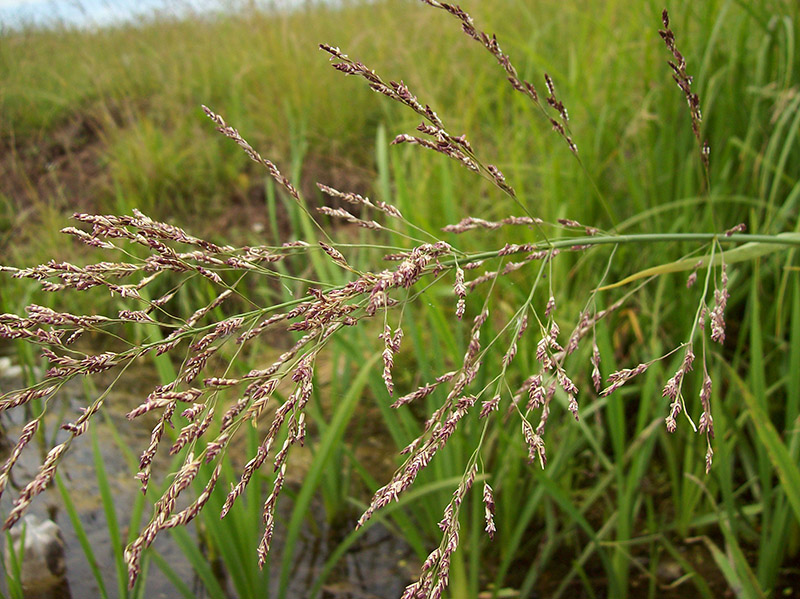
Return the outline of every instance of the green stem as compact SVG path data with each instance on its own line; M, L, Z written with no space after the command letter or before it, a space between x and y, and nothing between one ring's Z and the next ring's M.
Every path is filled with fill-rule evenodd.
M548 243L539 243L534 246L539 249L558 248L566 248L578 245L592 245L675 242L711 242L716 241L720 243L763 243L773 245L800 246L800 234L792 233L783 233L775 235L757 234L734 234L727 236L716 233L669 233L667 234L641 234L590 236L553 240ZM471 261L491 258L497 256L497 250L467 255Z

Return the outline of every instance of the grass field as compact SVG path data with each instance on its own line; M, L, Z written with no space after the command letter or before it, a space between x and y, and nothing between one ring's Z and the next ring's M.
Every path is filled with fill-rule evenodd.
M479 28L496 35L520 75L545 95L544 72L552 77L559 100L567 107L576 156L533 102L512 88L494 58L460 30L457 20L418 1L394 1L315 7L286 14L236 13L218 19L148 23L104 29L4 32L0 45L0 263L29 266L54 258L79 262L109 259L58 234L73 212L129 214L134 208L218 243L277 245L300 237L314 243L318 234L265 170L213 128L200 106L211 107L296 184L310 208L326 204L317 182L395 205L411 223L468 254L524 242L570 238L574 231L555 224L568 218L613 234L651 235L640 242L601 246L581 254L565 253L540 272L534 264L469 293L464 321L455 320L452 284L433 287L402 312L406 339L394 360L395 398L460 365L484 297L491 298L491 317L482 333L488 362L499 363L519 306L544 306L551 294L559 301L554 318L567 335L591 299L600 310L625 297L625 303L595 329L603 377L644 362L650 367L616 394L603 398L591 389L591 346L582 347L564 363L581 392L581 420L576 426L559 391L547 435L548 468L526 463L528 450L511 411L500 411L487 431L474 413L419 479L419 498L392 511L385 525L406 539L421 563L439 540L436 525L477 446L495 494L497 535L491 543L482 533L484 512L478 484L461 508L461 548L452 557L449 592L452 597L641 597L800 597L800 286L795 246L729 256L726 341L702 343L703 362L713 383L714 465L705 473L706 440L683 419L673 435L663 427L669 404L661 389L683 361L683 351L653 362L696 335L695 354L702 352L696 316L704 292L711 298L722 271L700 269L696 286L686 289L688 271L663 271L629 298L630 285L595 291L638 272L716 250L719 246L680 239L680 233L721 233L742 222L756 236L799 231L800 145L799 5L791 0L669 2L670 21L702 108L701 137L710 141L710 169L704 170L685 97L672 79L671 56L660 37L661 3L490 0L463 2ZM399 450L420 434L426 418L444 401L440 390L412 409L391 410L379 367L363 368L384 345L370 327L343 333L326 365L326 387L315 391L313 443L319 457L293 503L304 508L317 496L331 521L352 514L383 481L344 440L390 437ZM499 166L520 203L445 156L390 140L416 129L421 117L332 68L319 43L334 45L388 80L402 81L440 116L452 135L466 135L480 160ZM119 298L59 293L43 299L24 281L3 277L0 311L21 313L31 300L76 313L117 311ZM400 250L415 246L409 238L352 229L321 219L358 269L379 269L382 244ZM524 210L546 222L542 227L454 233L440 231L467 216L496 221ZM342 286L348 275L318 260L290 262L282 274ZM282 285L249 280L250 297L285 301L306 295L306 283L286 277ZM538 338L522 342L506 377L514 389L533 372ZM688 413L701 414L704 372L699 360L683 384ZM214 293L201 285L181 298L184 318ZM299 507L286 527L289 548L304 524ZM347 465L346 476L324 474L330 456ZM237 370L245 372L270 349L260 345ZM283 594L292 558L291 549L279 565ZM481 371L474 385L487 390L496 380Z

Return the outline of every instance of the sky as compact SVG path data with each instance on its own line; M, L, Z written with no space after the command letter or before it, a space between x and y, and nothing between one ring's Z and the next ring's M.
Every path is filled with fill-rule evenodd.
M62 23L72 26L83 27L94 27L136 20L137 16L152 14L155 10L174 15L184 14L188 11L197 12L212 11L226 5L231 4L230 0L91 0L0 0L0 29L16 28L25 25L35 25L44 26ZM289 6L293 4L301 4L302 0L255 0L260 5Z
M72 26L85 27L100 26L135 19L137 14L146 14L160 8L165 9L169 3L163 0L0 0L0 24L5 28L13 28L25 24L49 25L61 22Z

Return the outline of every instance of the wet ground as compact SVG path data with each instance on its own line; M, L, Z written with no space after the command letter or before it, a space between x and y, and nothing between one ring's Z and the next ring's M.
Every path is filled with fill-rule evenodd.
M406 545L382 528L375 526L366 533L344 558L321 592L324 599L372 599L399 596L410 578L409 551ZM73 443L59 470L74 502L103 576L109 598L118 598L115 563L97 483L89 434ZM41 596L78 599L100 597L100 590L56 489L52 487L35 500L29 512L42 519L52 517L62 530L65 544L66 584L55 594ZM299 541L296 562L288 596L305 596L315 581L315 575L347 530L336 531L325 525L322 506L310 514L317 521ZM140 487L114 442L111 426L101 418L95 418L103 460L108 476L123 537L127 535L127 520ZM66 419L70 421L87 402L81 384L70 384L62 391L56 406L46 418L46 436L50 441L47 448L33 443L23 454L14 470L13 483L17 486L24 485L34 476L55 436L55 442L60 442L65 434L57 426ZM138 378L143 390L129 389L111 395L106 404L113 426L136 455L146 445L152 424L145 421L128 422L123 414L138 403L155 381L154 373L143 373ZM205 596L203 590L185 557L165 532L153 546L199 597ZM0 346L0 393L19 387L22 379L14 357L9 355L8 348ZM146 597L155 599L177 597L176 589L155 565L151 564L147 576ZM24 411L12 410L2 416L2 426L8 433L7 442L14 443L24 422ZM7 514L16 495L14 487L7 489L0 501L0 514ZM280 551L282 530L280 522L276 528L275 551ZM235 598L235 592L222 576L220 581ZM290 509L290 502L284 499L283 508ZM154 471L154 478L166 473ZM193 536L195 531L191 524L188 528ZM281 559L273 558L278 565Z
M414 576L419 566L402 540L376 525L351 548L322 588L321 599L396 599ZM110 598L118 598L115 563L99 495L89 434L75 442L60 469L93 549ZM335 528L326 523L322 504L312 504L308 524L298 542L288 597L306 597L324 563L345 535L351 532L357 513ZM79 599L100 597L100 591L56 490L48 490L34 502L31 512L41 518L52 517L62 529L66 547L66 584L57 595L40 595L36 598L69 598ZM677 562L662 554L654 577L650 571L646 546L640 555L634 550L630 597L646 596L655 584L656 596L668 599L687 599L698 596L696 588ZM124 443L137 455L147 443L152 422L144 419L128 422L123 415L140 401L157 382L155 374L146 370L135 373L136 385L121 387L110 396L105 406ZM117 518L126 537L126 522L139 487L113 439L112 428L101 418L95 418L103 460L115 500ZM61 439L57 425L65 419L72 419L87 402L81 383L68 386L57 401L64 413L55 408L48 418L46 428L49 444L30 447L23 455L14 472L14 482L21 486L34 476L49 446ZM700 537L693 539L670 539L679 552L719 597L735 597ZM280 504L273 546L272 592L277 588L282 545L293 494L302 475L302 463L310 458L301 451L294 461L300 468L294 470L285 495ZM165 533L155 542L155 548L200 599L207 596L183 553ZM552 597L571 569L575 555L563 547L564 554L556 557L542 574L531 597ZM586 563L585 580L574 579L563 595L576 598L603 597L607 582L601 563ZM369 431L363 445L375 463L367 465L376 474L392 465L393 450L385 444L379 431ZM0 345L0 393L20 387L21 377L9 346ZM175 587L154 564L150 565L144 597L157 599L179 597ZM800 598L800 569L787 569L773 592L775 597ZM519 581L513 572L499 597L513 599L532 562L523 560L516 569ZM13 444L24 421L21 410L12 410L0 418ZM8 513L15 493L10 487L0 501L0 515ZM237 596L231 581L221 574L218 580L232 598ZM164 464L154 475L154 481L166 474ZM585 584L588 579L596 593L587 594ZM724 547L724 539L714 538L716 545ZM188 532L196 538L196 531L190 523ZM323 379L333 374L322 372Z

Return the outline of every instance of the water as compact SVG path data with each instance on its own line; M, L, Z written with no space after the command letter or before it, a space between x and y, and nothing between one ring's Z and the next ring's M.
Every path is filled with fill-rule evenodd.
M406 544L379 526L375 526L348 551L322 590L322 597L329 599L397 598L416 571L409 563L411 554ZM102 575L110 599L118 599L113 549L100 499L89 433L74 442L58 470L75 506ZM52 487L34 500L29 511L41 521L52 518L61 529L65 544L66 579L55 594L40 595L42 599L77 599L100 596L100 591L57 491ZM288 596L304 597L313 585L320 569L352 524L336 530L326 523L322 506L316 505L311 508L311 522L299 539ZM136 370L129 385L121 385L110 394L104 407L122 441L135 452L146 446L153 422L143 418L130 422L122 415L137 405L157 381L156 373L146 367ZM16 484L25 484L35 475L47 450L53 443L64 440L66 433L58 430L61 421L75 416L87 402L87 391L80 383L71 382L61 390L46 418L44 428L49 441L41 447L36 438L23 453L12 474ZM123 528L123 537L127 534L126 524L139 488L116 444L110 423L99 414L93 420L114 501L117 520ZM168 533L164 532L156 540L154 548L171 566L180 579L196 591L199 598L205 596L191 567ZM176 589L156 565L150 564L145 595L149 599L164 599L178 596ZM12 357L2 355L4 348L0 342L0 394L20 386L22 370ZM26 419L21 408L2 414L2 424L9 430L12 443ZM277 589L284 526L280 524L275 530L273 586ZM10 487L0 501L0 516L8 513L15 493ZM287 497L279 505L279 523L288 522L291 503ZM157 460L154 466L154 481L164 478L167 465ZM187 527L191 535L196 535L194 522ZM229 587L232 597L236 596L232 583ZM151 508L146 508L144 517L149 518ZM6 456L0 450L0 465ZM348 520L354 523L358 513ZM255 546L246 549L255 554Z
M114 554L100 498L89 433L72 444L59 469L63 481L71 496L109 592L109 597L117 598ZM63 507L61 498L54 483L32 502L29 512L40 520L53 519L61 529L65 546L66 584L53 595L45 593L41 597L73 598L100 597L100 591L82 550L77 535ZM58 429L62 421L73 419L87 400L82 384L69 383L59 393L59 399L45 417L43 428L47 442L41 445L39 438L34 439L22 454L12 473L12 484L0 499L0 515L8 514L15 494L13 486L24 485L35 476L49 447L66 439L66 433ZM123 456L118 451L108 424L100 417L93 420L100 440L100 449L114 499L117 521L125 526L138 490ZM134 391L127 394L117 393L109 403L117 405L120 413L110 416L130 447L140 447L148 440L145 426L129 427L122 414L139 399ZM184 581L192 582L193 575L187 561L175 545L165 539L156 541L158 548ZM22 386L21 369L13 358L0 355L0 394ZM148 578L148 597L165 598L175 596L175 589L157 568L151 567ZM20 428L27 419L24 409L12 409L2 415L2 425L11 435L10 442L15 442ZM154 375L143 372L142 380L151 380ZM6 457L3 452L0 462Z

